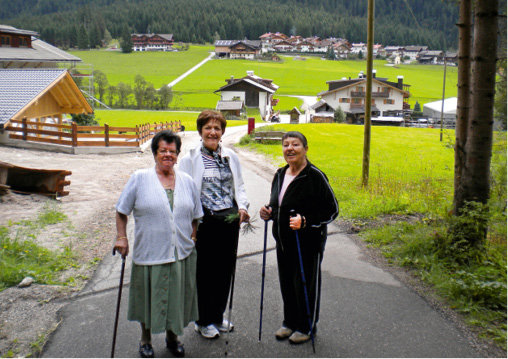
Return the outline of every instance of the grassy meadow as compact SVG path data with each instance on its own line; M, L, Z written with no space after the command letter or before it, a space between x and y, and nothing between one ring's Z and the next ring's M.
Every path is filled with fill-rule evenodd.
M287 111L295 106L300 107L303 101L287 95L299 95L314 96L318 93L327 89L326 81L358 76L358 72L367 70L365 61L348 60L342 61L324 60L316 56L298 57L282 56L282 62L216 59L209 61L174 86L174 99L170 105L171 109L193 109L214 108L220 95L213 92L224 85L226 80L232 76L236 78L245 76L249 69L259 76L271 79L280 86L275 95L280 101L275 110ZM81 51L72 51L71 53L83 59L83 63L93 63L93 68L103 71L107 76L110 84L116 85L120 81L133 85L135 76L140 74L157 88L172 81L205 58L213 50L213 46L203 46L191 45L188 51L176 52L138 52L126 54L116 51L95 50ZM391 81L396 81L398 75L404 76L404 83L411 85L409 102L412 106L417 101L422 104L440 99L442 95L443 67L432 65L407 65L387 66L386 60L374 60L374 67L377 71L377 77L386 78ZM446 97L456 96L457 68L447 67Z
M124 110L96 110L95 112L96 120L102 125L106 123L111 126L130 127L134 127L137 125L149 123L151 124L164 122L180 121L187 131L196 131L196 120L200 112L187 112L165 111ZM228 121L228 126L237 126L247 124L247 121L240 120L236 121Z
M363 148L363 126L356 126L341 124L301 124L297 125L276 125L271 127L276 129L301 131L307 137L309 144L308 158L327 174L340 204L342 218L371 218L384 214L440 213L451 204L452 197L454 152L449 140L453 133L446 134L444 142L439 142L439 129L430 129L372 126L372 134L370 168L370 185L368 190L361 189L361 179ZM248 146L268 156L279 167L284 164L280 144L262 144L250 143Z

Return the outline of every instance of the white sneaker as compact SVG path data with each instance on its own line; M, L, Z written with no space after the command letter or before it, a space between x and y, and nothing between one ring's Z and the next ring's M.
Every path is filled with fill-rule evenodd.
M195 328L194 326L195 331L202 335L205 338L209 339L213 339L217 338L221 335L220 334L216 327L212 324L211 324L207 326L202 326L195 323Z
M227 319L223 319L222 323L216 324L214 324L218 331L223 333L228 332L228 323L229 325L229 330L230 332L234 330L234 326L233 323L228 322L228 320Z

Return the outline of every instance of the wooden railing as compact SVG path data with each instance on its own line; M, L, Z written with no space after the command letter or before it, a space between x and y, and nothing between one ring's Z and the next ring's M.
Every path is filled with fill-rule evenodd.
M103 126L79 126L74 122L69 125L65 124L63 125L37 122L24 119L22 120L10 120L11 124L6 129L9 133L10 138L20 140L65 145L73 147L86 146L99 146L110 147L121 146L138 147L152 138L159 131L168 129L178 133L182 127L180 121L138 125L135 127L114 127L106 124Z

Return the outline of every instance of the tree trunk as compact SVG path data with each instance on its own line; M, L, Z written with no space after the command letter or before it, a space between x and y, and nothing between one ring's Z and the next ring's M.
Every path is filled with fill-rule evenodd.
M454 191L454 214L458 215L459 209L464 205L464 199L461 181L465 165L465 147L467 136L467 130L470 106L469 105L471 61L471 0L461 0L460 2L458 30L459 34L458 65L458 96L457 105L455 154Z
M469 116L466 146L466 158L462 185L464 192L464 200L479 202L484 204L488 202L490 186L490 165L492 149L493 129L493 111L495 90L497 43L498 21L498 0L478 0L476 4L475 15L472 70L472 88L470 101L472 105Z

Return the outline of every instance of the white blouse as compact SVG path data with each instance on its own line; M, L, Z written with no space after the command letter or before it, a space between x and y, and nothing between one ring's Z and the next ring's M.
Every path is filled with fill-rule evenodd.
M187 174L180 171L175 171L176 177L174 195L174 202L172 211L165 191L156 174L155 167L137 170L130 178L122 192L116 206L117 211L125 215L133 213L135 224L135 239L132 252L134 263L140 265L153 265L175 262L175 246L179 260L183 259L190 255L194 247L194 243L191 238L192 230L192 220L201 218L203 214L199 192L192 178Z

